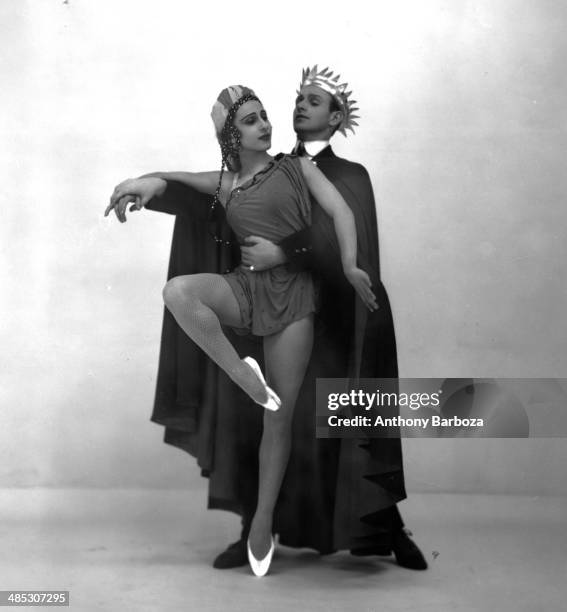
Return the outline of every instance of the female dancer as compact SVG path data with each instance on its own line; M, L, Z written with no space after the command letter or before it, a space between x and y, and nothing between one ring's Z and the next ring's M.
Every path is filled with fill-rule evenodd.
M222 369L258 403L271 410L265 413L260 455L258 504L251 526L248 545L250 563L256 575L266 574L273 553L272 516L289 455L293 410L309 359L312 343L315 291L311 275L306 271L292 272L285 264L259 273L242 266L229 274L196 274L170 279L164 290L164 301L180 326ZM356 236L352 213L336 189L312 163L303 158L287 155L270 156L267 152L271 145L271 126L263 106L252 90L235 85L222 91L214 105L212 115L221 149L223 162L220 172L190 173L159 173L150 177L125 181L115 189L105 215L126 195L137 196L144 203L165 189L165 178L181 181L200 191L216 195L214 201L225 206L228 221L240 241L252 233L276 242L310 224L310 192L332 217L339 242L344 273L364 302L372 310L376 306L368 275L356 266ZM267 386L256 363L248 358L241 359L223 333L222 324L263 337L267 378L274 391Z

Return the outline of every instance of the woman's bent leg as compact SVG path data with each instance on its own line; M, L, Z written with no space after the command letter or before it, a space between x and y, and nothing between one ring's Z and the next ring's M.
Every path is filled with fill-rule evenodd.
M291 446L291 437L293 414L298 394L304 378L311 354L313 339L313 315L292 323L282 331L264 339L265 359L268 383L280 397L282 404L278 412L264 412L264 426L259 455L259 481L258 504L251 526L249 539L252 552L256 558L261 559L268 553L271 538L273 513L287 465Z
M221 325L225 325L237 327L241 325L241 318L238 303L228 283L220 274L196 274L172 278L166 285L163 291L164 302L184 332L220 367L227 373L229 377L257 402L266 402L267 396L264 386L250 367L241 358L223 333Z

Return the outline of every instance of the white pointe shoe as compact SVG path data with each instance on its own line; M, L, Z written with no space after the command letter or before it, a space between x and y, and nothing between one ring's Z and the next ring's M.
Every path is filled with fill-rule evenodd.
M264 403L257 402L266 409L272 411L277 411L281 406L281 401L277 394L266 384L264 377L256 360L251 357L246 357L242 360L251 367L264 386L268 397L267 401Z
M261 560L257 560L254 556L251 550L249 539L247 542L248 560L251 568L255 576L262 577L266 575L269 569L272 559L275 548L274 538L271 536L271 543L270 548L266 556Z

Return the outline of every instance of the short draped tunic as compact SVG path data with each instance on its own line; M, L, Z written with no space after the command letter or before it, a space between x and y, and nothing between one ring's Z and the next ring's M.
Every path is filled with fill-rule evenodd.
M311 208L309 192L298 156L281 154L273 159L267 167L241 186L232 191L226 207L227 219L240 244L244 246L244 239L251 235L262 237L276 243L311 224ZM235 331L262 336L273 334L316 310L316 300L314 282L310 273L306 271L292 271L287 263L266 270L254 272L242 264L232 272L224 275L238 301L243 326Z

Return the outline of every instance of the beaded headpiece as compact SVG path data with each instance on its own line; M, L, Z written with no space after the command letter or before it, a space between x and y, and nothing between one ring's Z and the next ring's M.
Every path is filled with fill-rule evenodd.
M225 164L231 170L235 170L238 163L238 155L240 148L240 132L234 125L234 119L239 108L245 103L252 100L259 101L259 100L252 89L239 85L233 85L222 90L212 108L211 115L215 128L217 138L221 147L223 168Z
M222 90L212 108L211 115L215 128L216 133L221 149L222 158L218 184L209 213L209 231L217 243L231 244L230 241L223 240L218 234L216 230L211 230L211 227L219 224L215 218L215 209L220 202L219 198L225 166L231 171L239 170L240 132L233 123L237 112L242 105L249 101L259 101L253 90L241 85L233 85Z
M219 137L225 124L226 120L231 109L235 103L239 102L245 96L250 95L255 96L254 91L247 87L240 85L233 85L222 90L218 96L212 108L211 115L216 131L217 137Z
M343 114L343 118L337 129L346 137L347 135L346 130L349 129L354 133L354 126L358 126L358 123L354 120L360 117L354 113L360 109L355 106L356 100L349 99L353 91L347 91L348 83L340 83L340 75L336 75L328 68L318 71L318 64L312 68L305 68L302 72L302 79L300 85L300 89L306 86L311 85L317 86L331 95L337 103Z

